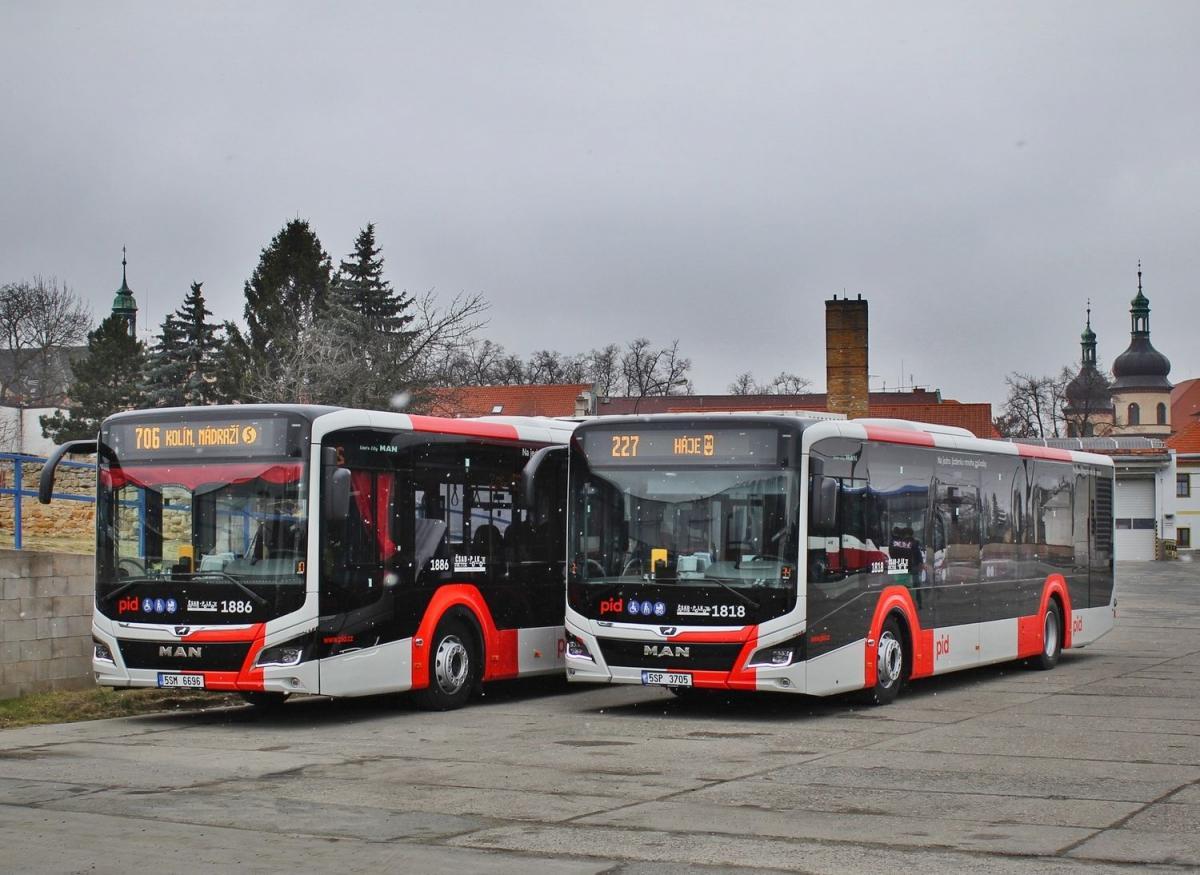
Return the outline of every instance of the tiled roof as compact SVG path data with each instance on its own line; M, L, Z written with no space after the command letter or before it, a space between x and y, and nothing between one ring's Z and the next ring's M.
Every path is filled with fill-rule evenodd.
M580 394L592 390L591 384L557 384L553 385L518 385L474 386L434 389L427 412L433 415L452 417L472 417L496 414L511 416L574 416L576 400Z
M742 410L804 410L823 411L827 409L828 397L827 393L802 393L797 394L733 395L682 395L600 398L597 411L601 415L620 415L686 412L732 412ZM869 404L872 410L877 405L893 406L955 404L959 402L941 401L939 392L919 389L913 391L893 392L869 392ZM916 417L904 416L910 420Z
M1191 454L1200 454L1200 420L1194 420L1167 440L1167 446L1176 451L1178 455Z
M1180 382L1172 390L1170 395L1171 417L1171 423L1177 432L1181 432L1193 421L1200 417L1200 378Z
M992 407L990 403L963 403L955 401L947 401L939 404L870 405L869 412L870 417L902 419L964 428L980 438L994 438L999 436L994 427L992 419Z

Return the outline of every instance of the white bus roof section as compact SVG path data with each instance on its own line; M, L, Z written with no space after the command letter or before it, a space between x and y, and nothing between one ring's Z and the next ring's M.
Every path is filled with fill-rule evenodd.
M377 428L385 430L408 431L551 444L566 444L577 423L543 417L503 417L451 418L399 413L350 409L339 409L318 417L313 421L312 442L318 444L324 435L336 430L352 428Z
M802 450L807 455L814 441L832 437L840 437L877 442L923 446L968 452L977 452L1058 461L1112 468L1115 464L1109 456L1053 447L1048 447L977 438L967 430L946 426L907 421L860 419L861 420L817 422L803 431Z

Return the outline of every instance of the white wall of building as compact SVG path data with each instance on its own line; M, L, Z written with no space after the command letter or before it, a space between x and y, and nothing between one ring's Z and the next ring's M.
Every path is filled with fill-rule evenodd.
M40 421L40 416L54 413L56 408L28 408L0 407L0 452L13 452L45 457L54 449L56 443L43 437Z

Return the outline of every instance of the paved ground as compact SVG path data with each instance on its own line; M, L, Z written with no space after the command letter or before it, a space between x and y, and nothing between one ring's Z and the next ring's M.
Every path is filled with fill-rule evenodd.
M464 711L446 715L417 712L402 698L291 702L280 716L262 718L243 708L0 731L0 871L282 872L457 869L470 872L633 873L766 869L839 873L899 868L916 871L1049 872L1195 870L1200 862L1200 563L1123 565L1117 630L1088 650L1066 653L1057 669L1047 674L1007 665L919 683L890 708L865 709L848 700L748 697L685 704L658 690L519 683L501 685Z

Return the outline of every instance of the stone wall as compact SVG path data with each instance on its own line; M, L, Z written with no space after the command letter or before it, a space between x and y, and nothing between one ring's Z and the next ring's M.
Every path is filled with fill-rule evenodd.
M24 549L90 554L94 553L95 501L56 500L49 505L40 505L34 495L22 496L22 529ZM60 464L55 475L55 492L90 497L95 497L95 467ZM14 495L0 495L0 547L12 547L14 543ZM22 461L23 489L36 491L42 468L41 460ZM0 487L12 488L15 483L14 461L4 458L0 463Z
M94 682L91 667L91 632L94 580L93 556L0 549L0 698L10 698L30 692L87 687Z

